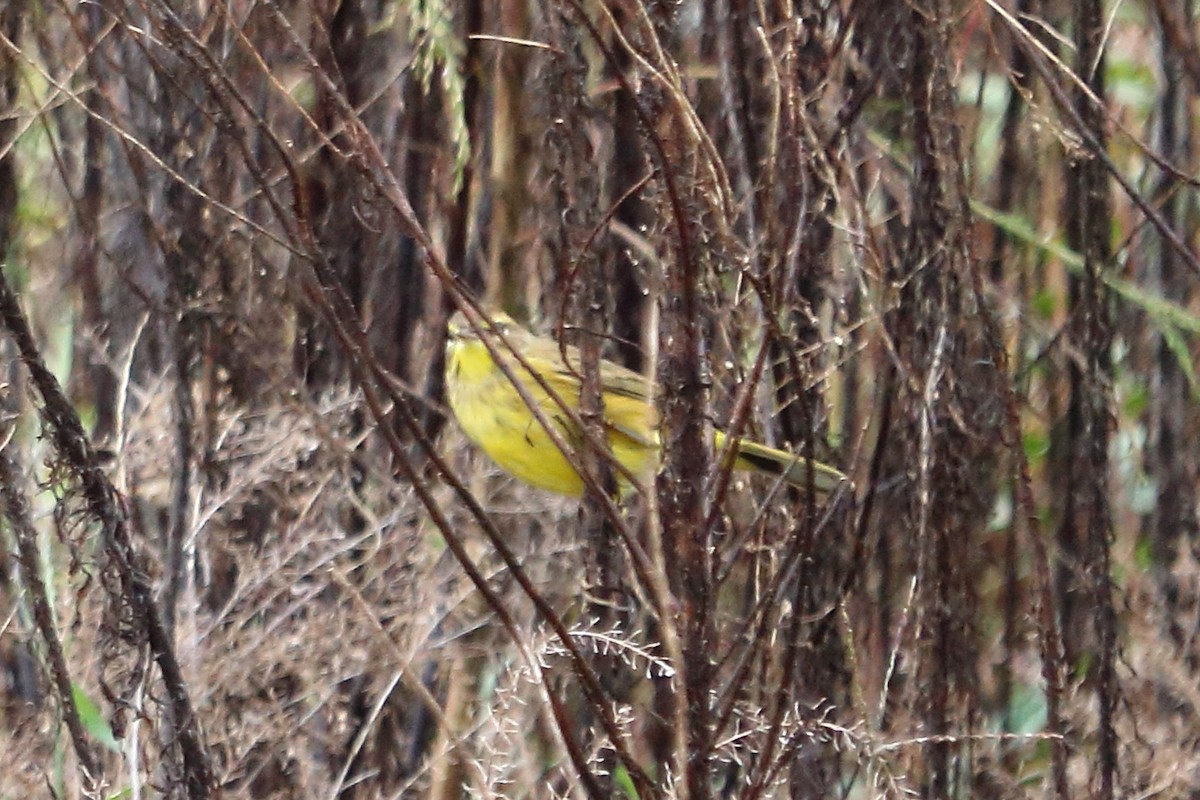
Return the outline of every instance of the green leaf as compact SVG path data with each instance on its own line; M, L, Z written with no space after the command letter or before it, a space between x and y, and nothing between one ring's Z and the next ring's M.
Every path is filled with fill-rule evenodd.
M639 800L639 796L631 778L626 768L623 764L617 764L613 772L613 778L614 784L628 800Z
M84 728L90 736L107 749L114 752L121 752L120 744L113 735L111 729L99 708L78 684L72 684L72 692L75 705Z
M1079 656L1073 672L1074 677L1079 680L1086 679L1092 672L1095 660L1094 655L1090 653L1084 653Z
M1148 570L1154 566L1153 547L1150 537L1140 536L1136 543L1133 555L1135 565L1141 570Z
M1124 400L1123 406L1126 414L1136 417L1142 414L1149 402L1149 393L1147 387L1143 384L1137 384L1127 389L1127 395Z
M1181 305L1144 289L1135 283L1118 277L1113 270L1105 269L1100 272L1100 280L1120 298L1142 310L1159 330L1189 381L1195 397L1200 398L1200 382L1185 341L1180 332L1200 335L1200 317ZM1085 267L1083 258L1079 253L1058 240L1043 236L1032 227L1026 219L1018 215L1001 212L978 201L971 201L971 209L975 214L995 224L1016 240L1057 259L1072 273L1081 274ZM1035 309L1041 310L1035 297Z
M1031 301L1031 307L1038 317L1044 320L1048 320L1052 319L1058 305L1058 299L1053 292L1045 290L1039 290L1034 295Z
M1026 430L1022 435L1022 443L1025 454L1031 463L1040 463L1045 457L1049 451L1050 444L1049 438L1043 431L1035 430Z

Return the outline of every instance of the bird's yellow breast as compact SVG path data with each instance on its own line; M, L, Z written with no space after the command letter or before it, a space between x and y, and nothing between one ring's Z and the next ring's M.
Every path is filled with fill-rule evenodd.
M578 497L583 494L583 482L579 474L531 412L517 390L494 362L485 345L477 339L452 340L447 349L447 399L464 432L504 469L525 482L555 493ZM635 418L624 422L627 429L632 425L633 437L621 429L621 421L611 418L615 409L606 408L609 446L618 462L635 475L644 478L654 470L658 449L651 427L653 410L644 400L634 406ZM558 403L511 355L505 361L539 409L569 448L580 448L582 441L577 427L566 417ZM553 367L531 362L569 408L579 407L578 382L570 380L555 380Z

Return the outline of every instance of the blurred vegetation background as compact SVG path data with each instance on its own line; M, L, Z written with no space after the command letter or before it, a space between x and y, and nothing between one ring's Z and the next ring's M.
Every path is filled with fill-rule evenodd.
M1200 792L1200 522L1196 111L1200 64L1194 0L800 0L310 1L105 0L83 4L10 0L0 5L0 505L0 797L450 798L455 797L1182 797ZM573 502L522 486L487 462L447 419L441 391L445 320L467 296L663 381L664 468L651 492L617 507L599 492ZM717 471L704 444L712 424L839 465L855 485L828 499Z

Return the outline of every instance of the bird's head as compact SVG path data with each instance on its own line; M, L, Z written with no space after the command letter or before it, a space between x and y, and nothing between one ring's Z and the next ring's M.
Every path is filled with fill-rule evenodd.
M510 336L522 330L510 316L501 311L485 311L485 317L479 319L477 326L484 331L495 331L504 336ZM479 339L479 332L472 326L462 310L455 312L449 321L447 328L450 343Z

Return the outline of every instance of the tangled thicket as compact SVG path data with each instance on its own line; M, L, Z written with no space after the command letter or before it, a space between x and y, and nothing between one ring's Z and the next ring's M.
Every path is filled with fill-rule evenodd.
M0 797L853 797L1182 796L1200 790L1198 666L1200 431L1194 117L1200 74L1192 0L1102 6L1099 0L924 0L431 2L415 3L111 0L83 5L0 3L0 538ZM499 473L445 420L441 347L449 311L474 297L584 348L659 377L664 462L654 488L617 506L605 495L601 454L580 454L600 478L581 503L548 496ZM839 464L854 484L828 500L717 470L706 443L712 424ZM597 430L595 373L585 369L582 422Z

